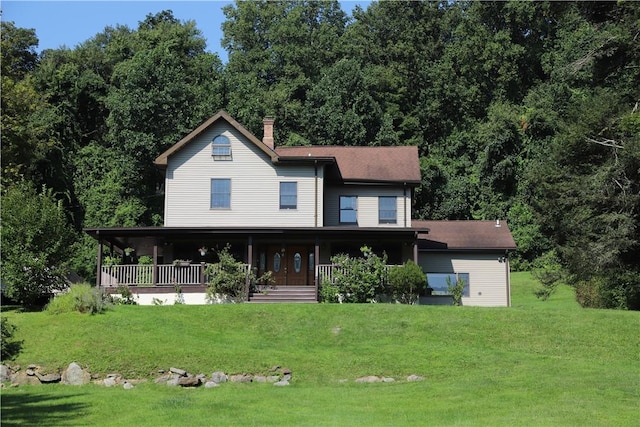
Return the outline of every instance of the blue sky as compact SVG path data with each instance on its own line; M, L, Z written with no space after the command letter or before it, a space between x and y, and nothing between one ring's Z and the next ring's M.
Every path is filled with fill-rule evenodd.
M39 41L38 50L53 49L64 46L71 48L87 40L103 30L106 26L125 25L133 29L137 28L138 22L144 20L147 14L153 14L168 9L172 10L176 18L182 21L193 20L207 41L207 50L218 53L222 61L226 63L228 54L220 47L222 36L221 24L226 19L221 8L234 2L220 0L198 1L51 1L5 0L1 2L2 14L2 21L13 21L18 28L34 28ZM364 10L371 1L340 1L342 9L350 15L352 10L358 3Z

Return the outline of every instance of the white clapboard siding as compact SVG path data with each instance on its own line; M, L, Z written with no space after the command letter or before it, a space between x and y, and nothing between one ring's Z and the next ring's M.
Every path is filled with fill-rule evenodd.
M469 306L509 306L507 275L508 271L508 263L497 260L505 253L481 253L477 252L469 253L447 252L440 253L427 251L419 253L419 264L425 273L469 273L470 297L462 297L462 304Z
M325 221L325 225L330 226L340 225L339 220L339 212L340 214L339 202L340 196L357 196L357 226L362 227L411 227L411 190L407 189L405 195L405 190L401 187L378 186L368 185L345 185L338 187L329 187L325 189L325 210L324 215ZM397 223L393 224L380 224L378 216L378 196L393 196L397 197Z
M322 226L323 170L318 168L317 198L316 193L316 179L313 165L302 165L290 166L274 165L266 154L225 122L221 121L208 129L193 141L169 158L166 174L165 201L165 226L190 227L208 226L257 227L275 227L285 225L291 227L314 227L317 213L317 225ZM211 178L231 178L231 209L210 209ZM283 210L279 209L279 185L280 181L296 181L298 190L297 209ZM222 133L231 140L232 160L214 160L211 151L211 140Z

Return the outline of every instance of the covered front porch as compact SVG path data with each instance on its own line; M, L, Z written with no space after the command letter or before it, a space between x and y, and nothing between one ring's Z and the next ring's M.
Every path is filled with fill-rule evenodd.
M417 236L422 230L406 228L376 228L367 229L354 227L253 229L243 228L138 227L134 228L88 228L84 230L98 241L98 248L96 285L113 294L119 286L134 287L138 293L145 294L157 293L168 294L179 288L183 292L204 293L209 280L207 266L218 262L217 252L227 246L236 260L243 263L247 273L245 296L250 296L250 271L257 277L271 271L273 288L294 287L312 287L317 300L319 286L325 277L330 277L332 272L331 257L339 252L360 257L360 248L365 245L371 247L377 254L387 253L389 264L400 264L407 260L418 261Z

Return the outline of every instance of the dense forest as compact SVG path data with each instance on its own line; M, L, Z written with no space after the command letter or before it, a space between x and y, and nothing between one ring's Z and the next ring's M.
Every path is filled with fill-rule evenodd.
M71 268L91 281L95 276L96 244L80 231L86 226L162 225L162 174L153 166L152 159L222 108L260 137L263 116L276 116L276 143L290 145L418 145L423 179L415 194L414 217L426 219L507 219L519 248L511 257L514 269L534 269L550 293L558 279L574 285L581 305L595 307L640 308L640 8L640 2L460 2L382 1L347 15L337 2L238 2L224 8L223 46L228 52L228 64L206 50L206 42L193 21L181 22L169 11L143 17L136 29L123 26L108 27L74 48L59 48L37 53L37 33L2 21L2 111L3 277L11 279L11 263L28 251L50 273L51 245L38 244L38 233L19 234L18 227L55 227L42 219L44 212L62 212L73 239L58 250ZM41 210L24 199L57 203L58 210Z

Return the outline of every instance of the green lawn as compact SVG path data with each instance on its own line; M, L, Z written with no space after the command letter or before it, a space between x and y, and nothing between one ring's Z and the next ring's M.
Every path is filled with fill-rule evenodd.
M181 389L147 383L130 390L91 385L76 387L59 385L12 388L2 392L2 425L205 425L362 425L385 426L408 425L479 425L486 426L577 425L615 426L636 425L640 407L640 313L581 309L575 302L570 288L562 287L546 303L532 296L533 281L526 272L512 275L512 308L375 305L254 305L118 307L106 314L94 316L75 314L53 316L46 313L6 313L18 328L18 338L24 340L23 351L14 363L34 363L56 370L74 360L101 375L114 371L131 378L153 378L158 370L175 366L194 372L260 373L277 364L293 370L292 384L287 388L261 384L226 384L214 389ZM398 380L390 384L357 384L352 380L363 375L390 376ZM410 383L403 380L412 373L426 377L423 382Z

